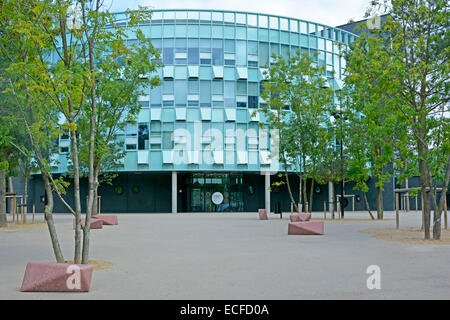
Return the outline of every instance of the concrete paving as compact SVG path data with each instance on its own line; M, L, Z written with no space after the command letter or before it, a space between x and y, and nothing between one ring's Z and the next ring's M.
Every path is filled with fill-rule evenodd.
M118 226L104 226L102 230L92 230L91 241L91 259L113 262L112 268L94 271L90 293L23 293L19 292L27 261L54 261L47 228L11 231L0 231L0 299L360 299L450 299L450 246L415 245L377 240L357 231L366 228L395 227L394 212L386 212L386 221L326 221L324 236L287 236L288 212L281 221L278 215L270 214L268 221L259 221L257 213L192 213L170 214L120 214ZM72 218L69 214L57 214L55 218L63 251L67 260L73 259L73 241ZM369 290L366 285L367 277L366 270L369 265L378 265L381 269L381 290ZM401 225L419 227L421 219L420 213L401 213ZM346 212L346 218L369 218L366 212ZM323 213L317 212L312 217L323 217Z

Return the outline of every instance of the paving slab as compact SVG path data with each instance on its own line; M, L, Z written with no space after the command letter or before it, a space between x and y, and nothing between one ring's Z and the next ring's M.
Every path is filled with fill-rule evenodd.
M395 213L385 212L386 221L369 221L367 212L346 212L346 220L325 221L326 233L321 237L305 236L288 236L289 212L283 213L283 217L270 213L267 221L258 220L258 212L246 213L189 213L167 214L118 214L121 224L112 228L105 228L100 232L91 232L90 259L113 262L112 268L94 271L90 291L86 293L23 293L20 289L27 263L31 261L54 262L48 231L45 227L26 230L0 231L0 299L296 299L448 299L450 295L450 246L415 245L377 240L369 235L357 232L362 229L395 227ZM73 259L73 217L68 214L55 214L56 227L66 261ZM369 265L378 265L381 271L381 290L369 290L366 284L369 276L366 272ZM401 213L400 222L403 227L420 227L421 219L420 212ZM312 221L323 217L323 212L313 212ZM39 214L35 220L43 218Z

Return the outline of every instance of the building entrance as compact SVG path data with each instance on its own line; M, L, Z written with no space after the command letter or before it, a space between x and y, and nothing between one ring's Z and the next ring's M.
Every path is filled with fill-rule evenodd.
M243 181L242 174L210 174L196 173L187 176L188 181L186 181L188 197L188 211L195 212L239 212L243 211ZM213 201L213 193L216 199L217 200Z

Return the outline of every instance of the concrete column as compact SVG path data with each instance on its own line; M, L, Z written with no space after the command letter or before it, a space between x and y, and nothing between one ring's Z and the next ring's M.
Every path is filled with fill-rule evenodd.
M172 173L172 213L177 213L177 173L178 172L174 171Z
M269 172L266 172L265 175L265 208L267 213L270 213L270 189L270 176Z

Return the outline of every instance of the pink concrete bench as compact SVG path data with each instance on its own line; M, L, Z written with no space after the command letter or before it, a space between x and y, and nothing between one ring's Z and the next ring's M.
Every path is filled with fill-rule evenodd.
M104 222L102 220L98 219L94 219L94 217L92 217L90 223L90 229L102 229ZM85 219L81 219L81 223L84 227L85 223ZM76 223L74 218L73 227L75 230L75 225Z
M27 265L21 289L22 292L89 292L93 270L93 265L54 263L30 262Z
M268 220L267 213L265 209L258 209L259 219L262 220Z
M290 215L290 221L293 222L302 222L309 221L311 217L311 214L309 213L300 213L296 214Z
M324 222L322 221L309 221L305 222L290 222L288 225L288 235L323 235L324 233Z
M91 217L94 219L95 219L103 221L103 225L118 225L118 219L116 215L108 214L101 214L97 215Z

